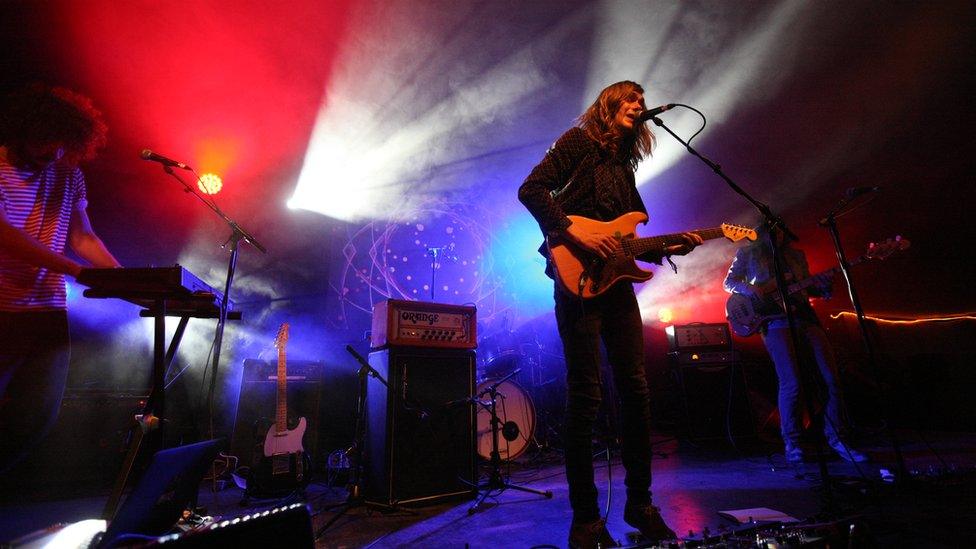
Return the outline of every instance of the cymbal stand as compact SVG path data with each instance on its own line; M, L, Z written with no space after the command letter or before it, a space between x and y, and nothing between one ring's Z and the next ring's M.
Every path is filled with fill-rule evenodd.
M515 370L483 390L475 397L475 402L489 411L492 435L492 449L489 460L491 471L488 480L478 485L478 491L482 492L475 504L468 509L468 514L473 515L480 507L486 498L496 490L500 492L506 489L512 489L543 496L548 499L552 499L553 495L550 490L540 491L512 484L506 481L501 474L501 460L499 452L499 433L502 429L502 423L497 414L497 400L501 395L498 390L498 386L522 370L520 368ZM487 403L479 399L487 394L489 398Z

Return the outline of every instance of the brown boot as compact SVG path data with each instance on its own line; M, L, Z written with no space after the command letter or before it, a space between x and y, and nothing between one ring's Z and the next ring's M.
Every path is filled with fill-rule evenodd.
M625 507L624 514L624 519L626 523L639 530L647 542L657 545L660 541L676 539L676 533L668 527L661 516L658 508L649 503L641 504L632 504L628 503Z
M570 549L598 549L614 547L619 547L619 545L613 538L608 531L604 520L600 519L595 521L586 523L572 523L569 536L569 545Z

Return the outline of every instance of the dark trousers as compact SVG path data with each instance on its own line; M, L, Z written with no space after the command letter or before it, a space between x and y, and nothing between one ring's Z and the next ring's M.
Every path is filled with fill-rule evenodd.
M566 359L568 391L565 446L566 470L574 522L589 522L599 518L593 466L593 429L601 401L600 353L599 344L603 341L613 374L615 386L621 402L621 448L628 502L643 503L650 501L651 468L651 451L649 394L644 367L642 322L636 298L631 283L619 283L601 296L584 301L564 293L557 288L555 295L555 313Z
M56 420L67 379L69 359L69 335L66 311L51 312L0 312L0 475L25 456L50 430Z

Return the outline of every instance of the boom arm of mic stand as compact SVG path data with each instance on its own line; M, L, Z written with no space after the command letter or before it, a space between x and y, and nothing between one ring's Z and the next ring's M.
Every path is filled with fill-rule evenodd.
M658 126L662 128L668 133L677 141L683 145L689 153L698 158L727 183L733 191L740 195L753 205L762 215L772 227L779 227L788 236L795 241L800 240L786 225L782 218L773 214L769 207L765 204L755 199L745 191L729 177L725 174L720 165L712 161L701 154L688 143L676 134L659 118L655 116L651 120Z
M263 253L267 253L267 249L235 221L230 218L219 208L215 202L206 199L173 170L172 166L163 166L164 171L179 181L184 188L184 191L194 195L197 198L223 220L231 229L233 233L231 237L228 241L233 241L235 237L239 240L242 239L252 245Z
M366 373L380 381L383 385L388 387L388 383L368 362L365 358L361 355L350 345L346 345L346 349L359 363Z

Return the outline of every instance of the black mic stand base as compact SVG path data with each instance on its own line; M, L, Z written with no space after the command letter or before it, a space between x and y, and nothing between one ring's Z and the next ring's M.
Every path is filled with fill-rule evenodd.
M487 481L478 485L477 490L481 492L475 504L468 509L468 515L473 515L483 504L486 498L496 491L501 492L507 489L512 489L524 492L543 496L547 499L552 499L553 495L550 490L541 491L520 486L508 482L501 476L501 463L498 438L501 421L497 415L496 402L499 394L497 389L499 385L518 373L522 368L518 368L483 391L479 396L488 393L490 397L490 401L487 405L478 401L477 402L488 409L490 416L492 435L492 449L490 456L491 473Z
M504 480L500 473L500 458L496 464L497 453L492 458L492 472L488 481L484 483L479 484L477 490L481 492L475 504L468 509L468 515L472 515L478 511L487 497L497 490L499 493L507 489L511 489L543 496L547 499L553 499L553 494L551 490L537 490L509 483Z

